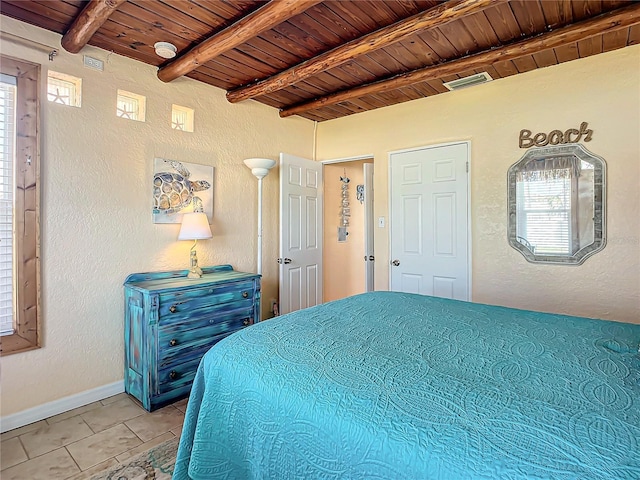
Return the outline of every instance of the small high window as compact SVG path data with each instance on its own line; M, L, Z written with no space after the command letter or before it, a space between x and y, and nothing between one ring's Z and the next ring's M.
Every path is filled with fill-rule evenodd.
M118 117L143 122L145 121L146 97L133 93L118 89L117 94L117 108L116 113Z
M77 77L49 70L47 84L47 99L51 102L74 107L81 107L81 95L82 79Z
M174 104L172 107L172 129L179 130L189 132L194 132L194 110L190 108Z

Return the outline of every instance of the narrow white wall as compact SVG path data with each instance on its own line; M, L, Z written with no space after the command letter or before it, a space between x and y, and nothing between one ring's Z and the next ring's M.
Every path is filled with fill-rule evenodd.
M480 86L321 123L318 129L318 159L325 159L355 156L373 152L375 156L375 217L388 216L388 151L459 140L471 140L471 197L473 280L473 300L478 302L640 323L640 151L640 44L611 52L498 80ZM578 127L584 120L594 131L593 140L583 145L607 161L607 247L580 266L539 265L529 263L507 243L507 169L525 153L518 145L519 130L526 128L534 132L546 132ZM389 242L388 229L375 228L376 289L388 289Z
M213 239L197 242L200 265L231 264L239 271L256 271L257 181L241 161L256 156L276 159L281 151L305 157L312 156L313 122L299 118L279 119L277 110L251 101L232 106L225 100L224 91L184 77L167 85L156 78L156 68L89 46L76 56L63 51L50 63L45 53L3 41L1 53L41 64L44 83L48 68L83 78L82 108L78 109L53 104L42 99L41 237L43 349L2 357L2 416L7 415L123 379L123 281L129 273L187 268L191 242L177 242L179 225L152 224L151 183L154 157L215 166ZM278 194L278 171L276 167L264 181L264 235L263 298L277 298ZM147 122L141 123L115 118L117 88L147 96ZM1 30L59 48L60 36L3 16ZM195 108L195 133L185 133L170 129L171 103ZM105 61L104 73L86 69L82 64L83 53ZM270 305L263 301L263 317L267 317Z

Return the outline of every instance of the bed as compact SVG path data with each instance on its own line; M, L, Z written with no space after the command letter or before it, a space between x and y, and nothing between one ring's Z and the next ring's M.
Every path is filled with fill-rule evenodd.
M173 479L180 479L543 479L640 479L640 325L540 313L396 292L372 292L317 306L254 325L222 340L204 356L197 373L188 404Z

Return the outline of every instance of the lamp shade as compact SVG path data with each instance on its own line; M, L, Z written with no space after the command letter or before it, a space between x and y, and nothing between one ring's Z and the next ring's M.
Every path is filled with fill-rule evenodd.
M265 177L268 173L270 169L274 167L276 163L275 160L263 158L250 158L245 160L244 159L244 164L251 169L253 175L259 179Z
M178 239L181 240L195 240L212 238L212 234L208 219L206 214L202 212L195 213L184 213Z

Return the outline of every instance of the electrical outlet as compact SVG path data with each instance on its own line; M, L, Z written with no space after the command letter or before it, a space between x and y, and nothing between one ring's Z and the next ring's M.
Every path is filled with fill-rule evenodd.
M83 59L84 66L95 70L102 71L104 70L104 62L101 60L85 55L84 54Z

